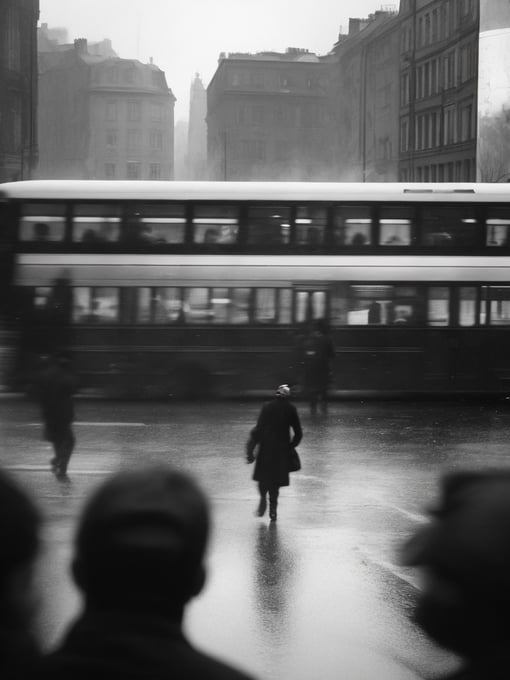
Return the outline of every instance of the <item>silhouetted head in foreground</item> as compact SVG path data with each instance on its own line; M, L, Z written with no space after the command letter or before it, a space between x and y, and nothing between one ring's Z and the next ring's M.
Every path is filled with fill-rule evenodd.
M403 564L422 567L424 575L424 586L415 611L415 619L433 639L445 647L458 653L475 665L481 660L489 678L488 668L494 666L503 653L509 656L508 645L510 638L510 470L480 472L466 472L450 474L443 479L438 506L432 512L432 522L417 532L405 545L403 553Z
M0 676L5 677L12 668L17 668L29 663L36 647L32 632L36 601L34 596L33 579L34 564L38 549L40 520L38 512L30 499L10 477L0 470Z
M190 477L165 466L118 473L101 485L85 507L77 532L75 557L73 568L75 579L85 596L87 606L100 609L153 611L180 621L186 602L201 590L205 579L203 561L209 530L209 508L204 494Z

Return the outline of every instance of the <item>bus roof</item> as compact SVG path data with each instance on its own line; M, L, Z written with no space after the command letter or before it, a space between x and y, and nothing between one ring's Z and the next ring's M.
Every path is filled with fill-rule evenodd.
M444 201L461 202L505 202L510 200L510 183L347 183L293 182L221 182L203 181L199 182L165 181L30 180L0 184L0 197L21 200L149 200L244 201L379 201L428 202Z

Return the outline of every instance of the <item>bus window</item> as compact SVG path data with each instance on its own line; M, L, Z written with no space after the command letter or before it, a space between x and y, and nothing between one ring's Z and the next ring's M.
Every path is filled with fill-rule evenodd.
M412 239L412 227L414 216L414 209L405 207L392 207L388 208L381 208L379 223L379 244L385 246L407 246L411 245Z
M78 204L74 206L73 217L73 241L86 243L89 245L112 242L118 241L120 232L121 210L119 205L113 204Z
M472 326L476 324L476 313L477 291L476 287L461 287L459 290L459 326ZM480 310L480 323L485 324L485 300L482 304L483 309Z
M146 287L137 288L136 315L136 323L151 323L151 310L152 292L150 288Z
M474 209L469 206L458 206L424 205L422 215L422 245L443 248L459 247L466 248L476 246L477 240L478 222L476 218Z
M326 291L322 290L317 291L299 290L295 296L295 322L302 323L326 318L327 306L327 298Z
M239 209L235 206L212 205L208 206L199 205L194 207L193 216L193 241L196 243L213 244L215 243L226 244L236 243L238 237L239 223Z
M247 244L269 245L288 244L290 240L290 207L275 206L273 207L268 206L264 207L249 207L247 213Z
M372 285L351 285L348 303L347 325L414 325L416 320L418 296L416 287L402 287L390 285L378 284Z
M194 287L185 289L183 309L184 318L186 323L208 323L211 319L213 315L213 311L210 304L209 297L209 289L201 287Z
M119 289L111 287L77 287L73 289L73 321L77 323L111 323L118 321L119 307Z
M249 319L250 288L213 288L211 296L212 318L213 323L224 324L228 323L232 324L247 323Z
M175 323L181 320L183 306L181 289L177 287L159 287L154 289L153 294L153 321L158 324L163 323Z
M65 205L59 204L54 205L50 204L40 204L28 203L23 205L20 218L19 237L21 241L32 241L40 243L45 242L57 242L64 240L66 219L65 211L66 211Z
M486 238L486 243L488 246L505 247L510 247L510 210L503 208L489 208L488 211L486 223L487 227Z
M277 318L279 324L290 324L292 320L292 289L279 289L278 292L278 320Z
M428 289L427 312L427 322L429 326L449 326L449 321L450 291L448 287L442 286L432 286Z
M275 323L277 317L276 294L276 289L272 288L257 288L255 291L255 304L254 311L255 321L259 323Z
M339 206L335 208L334 217L334 240L335 244L345 246L369 246L372 242L372 211L370 206Z
M488 290L490 302L490 325L495 326L505 326L510 325L510 286L489 286Z
M292 289L256 288L255 293L254 314L256 323L264 323L290 324L292 320Z
M185 243L186 210L184 205L161 205L148 203L137 205L134 209L130 208L127 220L127 233L123 236L123 241L130 241L136 244L153 245Z
M296 241L298 245L317 246L322 245L325 240L327 217L327 209L321 207L317 208L306 206L297 208L295 223L296 227Z

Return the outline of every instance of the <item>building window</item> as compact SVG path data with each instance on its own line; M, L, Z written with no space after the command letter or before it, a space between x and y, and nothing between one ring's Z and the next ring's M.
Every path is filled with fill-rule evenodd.
M141 163L136 161L128 161L127 166L127 179L140 179L141 175Z
M443 144L454 144L457 140L457 131L455 111L455 106L453 105L444 109L443 116ZM449 181L453 181L453 177L449 180Z
M127 109L128 117L128 121L141 121L141 102L139 101L130 100L127 104L128 110Z
M157 121L159 122L163 121L163 107L161 103L152 103L151 108L151 117L153 121Z
M135 72L134 68L128 68L124 70L124 81L128 83L134 83L135 81Z
M154 129L150 131L150 145L152 149L163 149L163 134L161 130Z
M118 102L115 100L110 100L106 102L106 119L109 121L116 121L118 114Z
M141 143L141 129L128 129L127 144L127 149L130 151L137 150Z
M409 149L409 121L410 120L406 119L401 121L400 128L400 152L407 152Z
M108 179L114 179L116 174L116 165L113 163L105 163L104 169L105 171L105 178Z
M161 177L161 167L159 163L150 163L149 170L149 179L154 180L159 180Z
M116 148L118 140L117 139L117 130L107 130L106 135L106 145L108 149Z
M20 24L20 10L12 7L7 9L3 8L1 12L7 12L6 25L7 29L6 34L6 47L7 67L12 70L19 71L21 66Z

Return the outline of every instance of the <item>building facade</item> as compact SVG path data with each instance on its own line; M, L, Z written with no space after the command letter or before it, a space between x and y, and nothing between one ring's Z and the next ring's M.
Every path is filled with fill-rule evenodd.
M167 85L164 73L154 64L143 64L137 60L121 59L112 55L109 40L98 44L90 51L86 39L80 39L68 46L59 45L39 54L40 75L39 128L41 142L38 176L44 178L167 180L174 178L174 97Z
M333 129L330 92L331 64L306 50L289 48L285 53L221 54L218 67L207 89L208 164L210 180L292 180L325 181L335 178L331 140Z
M335 63L333 87L331 93L335 118L335 153L338 172L337 181L398 181L398 126L399 104L398 62L399 58L399 24L396 12L388 11L379 11L365 19L350 19L348 34L340 36L331 53Z
M475 181L477 172L476 150L477 144L478 51L479 37L479 2L475 0L402 0L400 8L401 34L400 57L400 160L399 180L404 181Z
M207 92L198 73L195 78L191 86L190 91L189 121L188 130L187 153L187 177L191 180L207 180Z
M0 182L27 179L31 178L37 163L38 154L36 117L37 103L37 23L39 15L39 0L0 0Z

